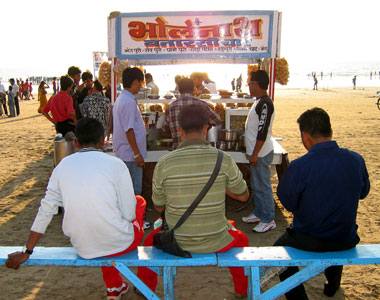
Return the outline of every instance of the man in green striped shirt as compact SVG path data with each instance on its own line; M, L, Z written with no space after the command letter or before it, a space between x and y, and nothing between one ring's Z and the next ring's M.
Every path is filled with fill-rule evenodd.
M152 199L156 209L160 212L165 211L165 218L169 228L173 227L191 204L209 179L216 163L218 150L210 145L206 140L208 127L208 114L201 105L189 105L183 107L179 115L180 130L182 142L178 148L160 159L155 168L153 179L153 190ZM235 247L243 247L248 246L248 238L244 233L238 230L229 223L225 215L225 194L231 198L244 202L250 199L246 184L241 173L236 164L228 154L224 153L222 164L219 174L211 188L191 215L175 232L176 240L182 249L195 253L223 252ZM242 268L232 268L230 270L234 281L235 293L241 296L247 296L247 279ZM145 268L139 268L138 276L154 291L157 285L157 277L155 273ZM161 228L157 228L145 238L144 246L153 246L153 237Z

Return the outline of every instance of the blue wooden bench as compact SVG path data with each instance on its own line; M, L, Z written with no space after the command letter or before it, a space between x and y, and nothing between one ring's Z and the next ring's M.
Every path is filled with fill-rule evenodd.
M129 280L147 299L156 300L160 298L142 282L130 269L130 267L147 267L151 269L159 275L163 277L164 295L164 299L169 300L175 299L174 294L174 281L177 267L196 266L217 266L217 259L216 254L193 254L191 258L184 258L173 256L151 247L138 247L138 249L123 256L108 258L85 259L78 256L75 250L71 247L36 247L29 259L24 265L33 266L63 266L88 267L115 266L123 276ZM8 254L17 251L21 251L21 247L0 247L0 264L3 266L7 258Z
M249 284L248 299L263 300L275 299L300 284L306 281L324 271L327 267L335 265L357 265L380 264L380 244L359 245L352 249L345 251L317 253L318 252L308 252L288 247L256 247L234 248L227 252L218 254L218 267L245 267L245 272L249 279ZM284 281L277 284L263 293L261 293L260 282L260 268L265 267L286 267L288 266L299 266L304 267L298 272Z

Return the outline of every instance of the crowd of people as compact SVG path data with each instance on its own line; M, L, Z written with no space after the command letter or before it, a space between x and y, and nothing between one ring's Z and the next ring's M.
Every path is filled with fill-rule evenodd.
M198 95L206 92L205 81L198 78L176 78L179 97L168 106L166 120L175 143L174 150L160 159L155 168L152 181L152 203L162 217L155 222L154 229L144 238L144 218L146 202L141 196L143 169L147 155L146 128L136 98L147 77L139 68L126 68L122 75L123 89L112 107L109 98L103 95L103 88L89 72L82 72L76 67L69 67L68 74L60 78L61 90L48 101L42 112L54 125L58 133L75 132L79 151L63 159L54 170L23 251L10 254L6 266L16 269L28 259L59 207L65 207L63 230L80 256L87 258L122 255L135 249L138 245L153 246L159 232L166 228L172 229L208 181L216 163L219 150L207 143L207 133L210 126L220 123L219 117ZM334 251L352 248L360 241L357 233L356 216L359 200L367 196L370 186L364 159L357 153L340 147L333 139L329 115L322 108L313 108L302 113L298 120L301 139L308 153L292 162L280 180L277 191L280 202L293 214L293 223L274 244L312 251ZM273 156L271 134L275 113L273 102L267 93L269 78L265 71L260 70L250 73L249 92L256 100L249 113L246 124L246 152L251 169L250 191L236 163L228 153L222 152L222 165L214 183L185 223L175 230L175 239L181 249L196 253L224 252L234 247L255 246L249 242L248 236L227 219L225 213L225 196L243 202L252 201L255 208L243 221L254 224L253 231L264 233L276 228L274 202L270 178L270 166ZM102 272L108 299L118 299L130 288L114 267L103 267ZM326 269L325 295L333 296L339 288L343 267L335 266ZM248 281L242 268L230 268L236 296L247 296ZM146 268L138 268L138 276L153 292L157 286L157 274ZM102 152L106 136L111 126L115 157ZM300 285L286 294L287 299L308 299L304 287ZM289 267L278 276L283 280L297 272L297 267Z

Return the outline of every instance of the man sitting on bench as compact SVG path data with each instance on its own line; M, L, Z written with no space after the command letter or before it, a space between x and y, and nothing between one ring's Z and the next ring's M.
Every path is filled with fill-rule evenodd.
M369 192L370 184L364 159L358 154L347 149L341 148L332 139L332 131L328 114L322 108L313 108L303 113L298 119L302 142L307 150L307 154L295 160L289 165L278 186L277 193L281 202L287 210L293 213L293 225L275 242L275 246L289 246L303 250L321 252L346 250L354 247L360 240L357 233L356 217L359 199L365 198ZM326 282L324 290L324 295L332 297L340 286L343 266L332 266L325 269ZM286 293L286 298L299 300L308 299L303 284ZM279 276L282 281L298 272L298 267L290 267Z
M153 181L152 199L156 209L160 212L165 211L165 217L169 228L173 228L177 222L194 200L211 176L217 158L218 150L210 145L206 140L209 123L209 115L207 109L202 105L184 105L179 114L179 119L181 143L177 149L159 160L154 170ZM203 253L224 252L234 247L247 247L249 242L247 236L228 222L225 215L225 194L236 200L246 202L249 197L247 186L239 169L233 159L228 154L224 153L220 171L214 183L191 215L175 232L175 236L179 245L183 250L196 253ZM243 268L230 268L233 279L236 295L246 296L248 283ZM147 268L138 268L138 275L147 285L150 289L155 290L157 285L157 274ZM147 236L144 242L144 246L153 246L153 236L160 230L160 226Z
M143 219L146 203L144 199L139 196L135 197L131 178L127 167L121 160L102 152L104 141L104 130L102 124L95 119L83 118L78 123L76 129L77 145L81 150L63 159L54 170L50 178L45 196L41 201L40 208L32 226L29 238L23 251L10 254L6 263L7 267L16 269L28 259L37 243L42 236L60 206L64 206L63 233L68 236L73 246L81 257L88 259L105 256L118 256L134 250L141 242L144 234L143 227ZM107 299L117 299L128 291L128 285L122 279L118 271L112 267L102 267L103 278L107 289Z

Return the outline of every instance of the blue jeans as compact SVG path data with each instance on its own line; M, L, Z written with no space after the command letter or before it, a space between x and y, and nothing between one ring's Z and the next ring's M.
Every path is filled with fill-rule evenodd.
M271 183L271 173L270 166L273 160L273 151L263 157L258 158L256 166L250 165L251 175L250 182L252 193L251 199L255 205L253 213L258 217L259 217L262 222L267 223L274 220L275 211Z
M136 162L132 161L127 161L129 162L125 162L129 170L131 177L133 185L135 195L141 195L142 193L142 184L143 172L143 168L137 166Z

